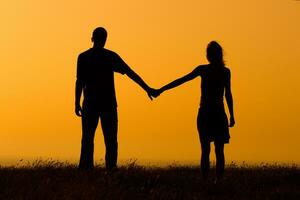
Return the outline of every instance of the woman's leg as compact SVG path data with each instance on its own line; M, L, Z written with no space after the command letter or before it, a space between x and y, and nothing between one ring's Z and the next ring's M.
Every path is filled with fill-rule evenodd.
M202 151L201 156L201 167L202 175L204 179L207 179L210 166L209 158L210 150L210 142L208 141L201 141L201 147Z
M215 141L215 146L216 162L216 173L217 179L222 179L224 172L225 161L224 152L224 144L223 142L219 142Z

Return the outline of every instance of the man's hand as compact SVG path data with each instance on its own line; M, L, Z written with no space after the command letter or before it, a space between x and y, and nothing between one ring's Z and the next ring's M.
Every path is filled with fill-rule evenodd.
M147 92L147 94L151 101L153 100L153 96L152 93L154 89L149 87L146 92Z
M230 122L229 127L233 127L235 125L235 121L234 117L231 116L230 118Z
M82 115L82 109L80 105L78 103L75 107L75 114L79 117L83 116Z

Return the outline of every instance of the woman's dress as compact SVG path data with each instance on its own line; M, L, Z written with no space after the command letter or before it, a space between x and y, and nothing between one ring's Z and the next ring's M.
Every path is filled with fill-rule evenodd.
M228 68L221 66L206 65L199 67L199 70L201 78L201 99L199 111L198 113L197 124L201 142L212 142L212 141L225 143L229 143L230 133L229 135L228 119L225 112L223 100L225 87L226 82L230 81L230 72Z

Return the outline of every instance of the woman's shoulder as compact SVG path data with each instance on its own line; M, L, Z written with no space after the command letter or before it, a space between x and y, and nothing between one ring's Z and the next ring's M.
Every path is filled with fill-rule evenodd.
M226 74L230 74L230 70L228 66L224 66L224 71Z
M226 79L230 79L231 75L231 72L229 68L225 66L224 66L223 70L224 68L224 74L226 78Z
M208 66L209 65L198 65L193 71L193 73L196 73L200 75L201 77L205 72L206 70L207 72Z
M201 64L203 65L199 65L194 69L198 71L206 70L208 68L209 64Z
M208 68L210 64L202 64L197 67L201 68Z

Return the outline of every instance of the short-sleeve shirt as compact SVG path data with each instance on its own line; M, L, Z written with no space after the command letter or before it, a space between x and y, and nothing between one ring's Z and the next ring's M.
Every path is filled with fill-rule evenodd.
M78 56L77 67L77 79L83 86L84 98L84 102L96 104L101 107L105 107L110 106L117 107L117 103L116 98L114 80L114 72L124 74L131 69L129 67L122 59L118 54L112 51L106 49L90 48L90 49L82 53Z

